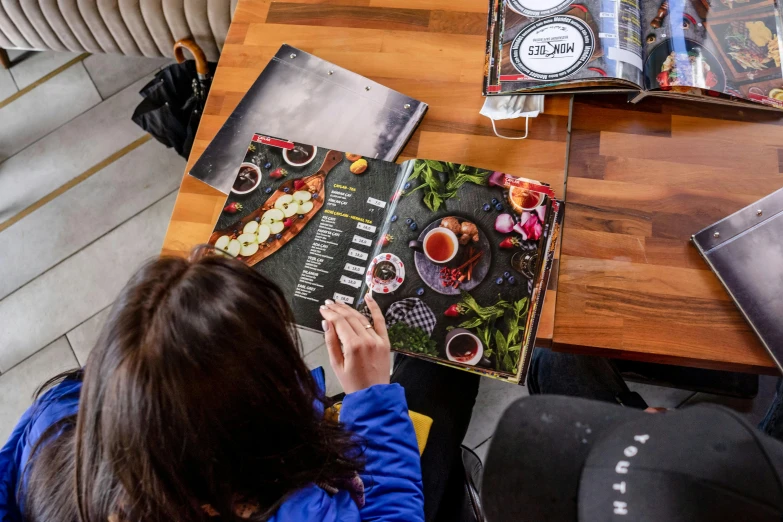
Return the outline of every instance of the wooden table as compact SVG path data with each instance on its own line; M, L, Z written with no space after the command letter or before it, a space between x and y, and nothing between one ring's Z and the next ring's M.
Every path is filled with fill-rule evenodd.
M418 157L463 163L525 176L550 183L558 194L563 194L570 96L549 97L546 101L545 112L531 125L528 139L519 141L503 140L494 136L489 120L478 113L484 102L481 92L486 28L486 2L482 0L342 0L324 2L272 2L268 0L239 0L188 164L188 170L196 161L281 44L287 43L429 104L429 111L403 152L399 161ZM183 179L163 247L163 254L184 255L195 245L207 240L223 207L225 195L186 174ZM542 339L548 342L553 334L554 291L545 304L546 312L539 331ZM513 135L520 130L524 133L524 120L507 120L498 124L499 132Z
M771 371L774 366L717 281L688 242L690 234L783 185L783 133L778 114L718 108L703 104L664 103L651 99L638 106L628 105L622 97L578 97L573 113L566 216L558 290L548 292L539 339L554 339L555 349L650 361L732 370ZM286 42L430 104L429 112L400 158L423 157L460 162L535 178L549 183L563 195L570 97L547 97L545 113L531 123L529 139L513 142L494 137L488 120L477 113L483 103L480 91L484 54L486 2L479 0L342 0L281 2L265 0L239 1L188 165L195 162L279 46ZM184 176L162 252L181 255L208 238L226 197L203 183ZM500 124L501 132L512 134L524 125L523 120Z
M783 186L783 121L780 113L649 99L636 106L627 104L623 96L578 96L573 108L565 222L560 263L554 337L554 349L689 366L771 373L777 369L718 281L689 242L690 235Z

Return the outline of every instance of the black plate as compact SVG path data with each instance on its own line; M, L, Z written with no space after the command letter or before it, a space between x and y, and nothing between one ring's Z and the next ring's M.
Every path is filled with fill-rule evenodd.
M723 92L726 86L726 76L722 66L714 54L701 45L692 40L686 39L666 39L654 47L648 55L645 65L645 82L648 89L657 89L661 88L656 77L661 72L661 68L665 60L673 50L674 51L685 53L694 50L700 51L702 56L709 66L711 70L716 76L718 81L716 85L709 89L714 91Z

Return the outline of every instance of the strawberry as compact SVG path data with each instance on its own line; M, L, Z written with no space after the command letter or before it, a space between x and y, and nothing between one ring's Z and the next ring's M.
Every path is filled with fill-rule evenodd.
M461 314L462 310L458 304L452 304L450 307L445 310L444 315L448 317L457 317Z
M505 249L511 249L516 247L520 245L520 244L519 240L515 237L506 237L499 245L500 248Z
M288 174L287 170L279 167L274 170L269 174L270 178L274 179L278 179L284 177Z
M293 225L293 219L291 218L287 218L283 223L284 227L287 228Z
M390 244L394 240L393 236L389 234L385 234L381 239L380 243L382 247L384 247Z
M232 214L242 210L243 206L239 203L235 202L230 203L224 207L223 211Z
M305 182L301 179L296 179L298 180L294 180L294 190L297 191L301 189L301 188L305 186Z

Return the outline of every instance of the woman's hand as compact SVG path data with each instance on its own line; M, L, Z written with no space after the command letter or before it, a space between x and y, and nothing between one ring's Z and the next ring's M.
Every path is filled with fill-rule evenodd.
M366 317L347 305L328 300L320 308L320 312L324 319L322 323L331 365L345 392L352 393L379 384L390 384L390 346L383 314L372 296L368 294L365 299L372 316L374 325L370 325Z

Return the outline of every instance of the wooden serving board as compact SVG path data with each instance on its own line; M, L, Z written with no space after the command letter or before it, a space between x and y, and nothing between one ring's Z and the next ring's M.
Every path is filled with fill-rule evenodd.
M295 183L300 180L304 184L297 190L306 190L318 196L312 198L313 209L302 218L291 216L295 223L281 231L281 239L276 239L275 234L271 235L266 242L261 244L259 250L250 257L236 256L251 267L276 252L294 238L318 212L324 204L325 190L325 178L332 169L343 160L344 156L340 151L329 150L322 164L318 171L312 175L301 178L287 180L279 185L277 190L259 207L239 221L221 230L214 231L210 237L208 243L213 246L222 235L229 235L232 239L238 237L247 223L261 217L268 210L275 208L275 204L280 197L286 194L285 189L288 188L288 194L293 194Z

